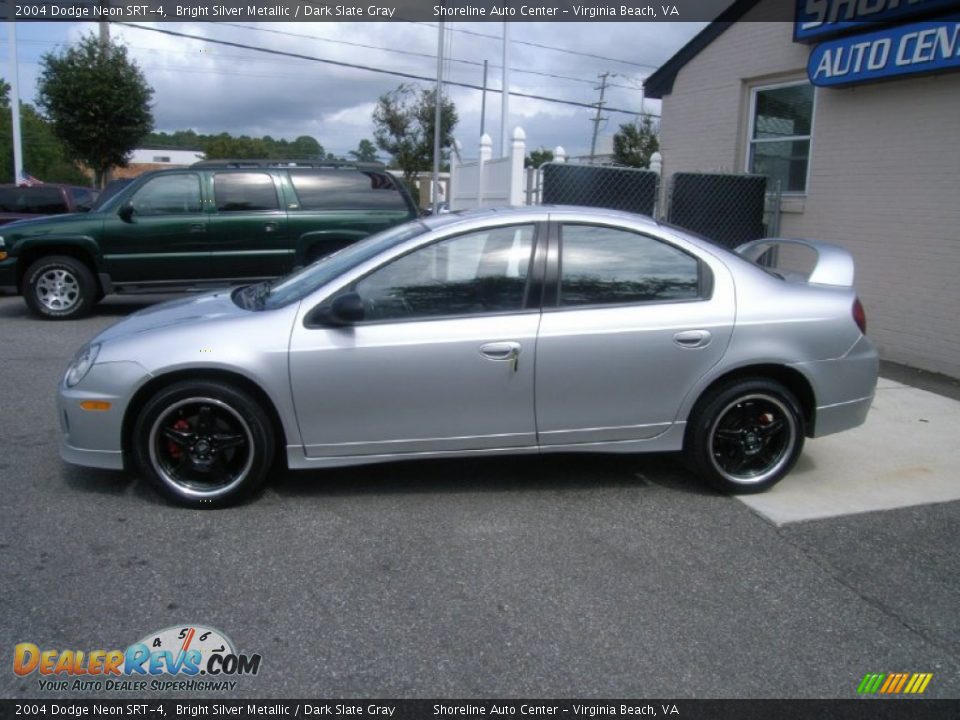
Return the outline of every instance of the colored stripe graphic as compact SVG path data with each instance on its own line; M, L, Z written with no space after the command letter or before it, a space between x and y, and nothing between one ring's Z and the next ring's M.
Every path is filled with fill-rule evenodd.
M866 673L857 688L857 694L923 694L933 677L932 673Z

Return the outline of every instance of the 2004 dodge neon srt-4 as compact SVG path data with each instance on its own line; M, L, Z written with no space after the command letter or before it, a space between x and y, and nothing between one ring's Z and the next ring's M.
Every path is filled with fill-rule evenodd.
M589 208L538 207L441 215L396 226L279 280L172 301L140 311L102 332L78 352L60 384L61 455L71 463L106 468L134 467L171 500L200 508L234 503L262 485L277 453L294 470L416 458L518 453L683 451L694 470L724 492L752 492L769 488L791 470L805 439L862 425L871 403L878 373L878 355L865 334L865 313L853 289L853 258L841 247L805 240L757 240L733 252L642 216ZM778 274L753 262L773 247L811 247L817 257L809 274Z

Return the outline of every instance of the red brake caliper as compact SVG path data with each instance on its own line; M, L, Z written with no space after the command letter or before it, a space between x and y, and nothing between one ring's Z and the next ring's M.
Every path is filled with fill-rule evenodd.
M177 460L181 458L183 452L182 447L173 441L168 439L168 451L172 459ZM176 421L171 427L173 430L182 431L190 431L190 425L186 420L181 418Z

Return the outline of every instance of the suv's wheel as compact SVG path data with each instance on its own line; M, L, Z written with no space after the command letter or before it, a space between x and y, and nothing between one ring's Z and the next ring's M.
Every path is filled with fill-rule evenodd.
M274 438L269 418L256 400L240 389L224 383L209 381L185 381L163 389L146 404L136 421L133 437L133 455L139 469L164 496L182 505L199 508L220 507L238 502L258 488L266 478L274 455Z
M688 427L685 449L689 463L702 478L721 491L740 494L764 491L780 481L791 469L802 451L804 440L804 419L795 396L780 383L762 378L751 378L718 387L698 402Z
M27 305L34 313L44 318L62 320L79 318L89 312L96 301L98 289L94 276L86 264L74 257L53 255L38 259L29 266L24 276L21 291Z

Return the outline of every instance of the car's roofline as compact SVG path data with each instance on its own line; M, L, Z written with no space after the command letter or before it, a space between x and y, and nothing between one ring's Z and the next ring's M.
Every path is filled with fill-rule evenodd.
M567 216L575 216L579 221L602 220L625 222L635 225L645 225L653 228L660 227L659 223L649 216L617 210L596 207L565 205L538 205L534 206L518 206L479 208L457 211L450 213L425 217L420 220L430 229L448 228L460 224L467 226L495 220L513 221L546 221L552 217L561 219Z

